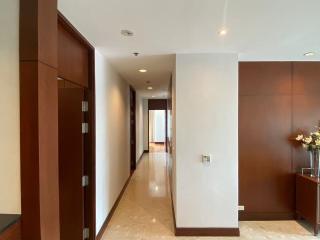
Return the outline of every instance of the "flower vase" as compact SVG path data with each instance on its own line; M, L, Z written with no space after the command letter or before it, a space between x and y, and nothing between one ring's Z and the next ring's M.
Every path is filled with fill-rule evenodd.
M310 175L312 178L314 175L314 159L315 153L314 155L314 150L308 150L309 157L309 161Z
M314 169L313 172L314 177L315 177L319 178L320 176L320 149L314 149L313 153L314 152L313 160L314 158L313 169Z

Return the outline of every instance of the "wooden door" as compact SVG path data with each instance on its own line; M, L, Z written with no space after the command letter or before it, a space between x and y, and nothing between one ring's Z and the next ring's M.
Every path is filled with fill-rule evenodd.
M130 91L130 169L132 173L136 168L136 94L133 88L131 86Z
M82 111L82 102L84 99L84 88L59 88L59 174L60 196L60 216L61 240L83 240L84 218L84 189L82 185L82 179L84 171L84 137L82 131L82 125L84 118L84 114Z

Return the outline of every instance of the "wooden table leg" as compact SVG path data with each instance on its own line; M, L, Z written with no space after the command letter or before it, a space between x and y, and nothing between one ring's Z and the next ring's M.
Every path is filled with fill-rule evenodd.
M317 236L319 231L319 226L320 225L316 224L314 226L314 235Z

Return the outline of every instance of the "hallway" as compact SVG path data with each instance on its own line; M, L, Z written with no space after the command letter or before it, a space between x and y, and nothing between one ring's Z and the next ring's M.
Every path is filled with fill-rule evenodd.
M151 152L148 154L144 154L142 159L131 179L125 192L103 236L103 240L107 240L152 239L169 239L173 238L174 234L170 194L169 183L167 175L167 162L168 154L164 152Z
M167 164L169 155L164 152L158 152L161 146L151 145L150 148L151 152L143 155L141 161L131 179L129 184L101 240L152 240L169 239L167 240L180 239L184 240L193 239L210 239L214 240L221 239L259 239L289 239L293 240L304 239L306 240L317 239L317 237L312 236L311 229L308 230L298 223L294 221L260 221L240 222L241 237L207 237L203 238L197 237L175 237L174 234L169 183L167 172Z

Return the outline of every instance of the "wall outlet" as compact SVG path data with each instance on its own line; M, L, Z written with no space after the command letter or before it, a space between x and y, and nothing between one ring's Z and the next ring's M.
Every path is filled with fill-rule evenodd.
M212 161L212 156L209 154L203 154L202 157L202 162L205 164L210 164Z
M245 210L245 206L238 206L238 211L244 211Z

